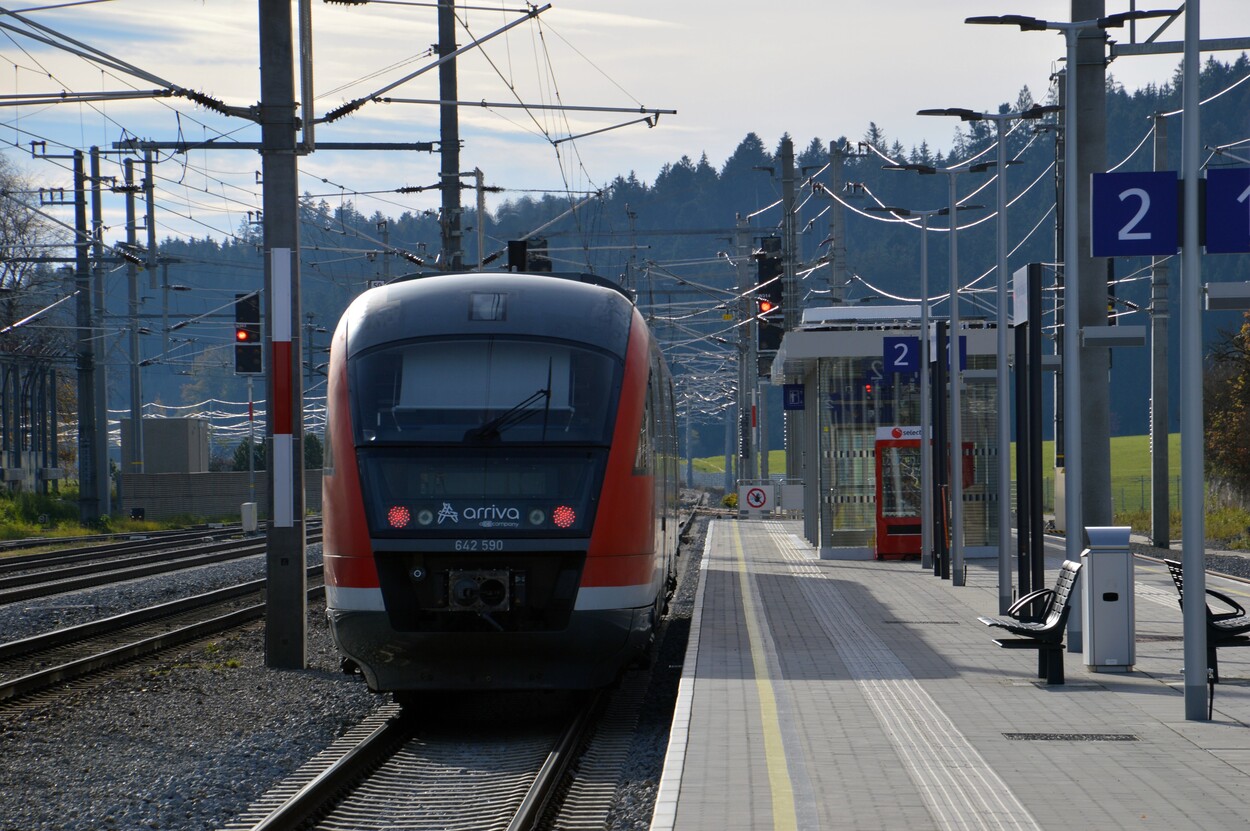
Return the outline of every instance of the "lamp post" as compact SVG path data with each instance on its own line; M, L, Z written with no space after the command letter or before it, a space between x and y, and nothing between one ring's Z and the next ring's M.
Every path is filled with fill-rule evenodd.
M930 216L950 214L950 208L919 210L887 206L874 206L867 209L874 212L889 212L900 218L920 217L921 223L921 326L920 349L921 505L921 565L925 570L933 567L932 447L929 338L930 333L927 250L928 221ZM981 206L957 206L957 210L973 209Z
M948 181L948 215L950 219L950 335L948 341L950 381L950 428L951 572L952 585L961 586L965 584L963 535L962 416L959 336L960 321L959 308L959 285L956 213L958 209L956 194L957 175L968 172L982 172L994 163L965 164L939 169L929 165L912 163L883 165L886 170L911 170L923 175L946 174Z
M1078 246L1077 229L1066 229L1064 235L1064 274L1063 391L1065 486L1065 550L1067 559L1079 562L1083 539L1083 480L1080 426L1081 411ZM1070 223L1078 218L1077 153L1077 49L1079 36L1084 31L1119 27L1132 20L1172 15L1171 11L1131 11L1114 15L1072 22L1048 21L1022 15L984 16L966 18L965 23L979 24L1016 25L1023 31L1061 31L1065 37L1067 72L1064 107L1065 114L1064 169L1064 215Z
M1011 590L1011 513L1010 494L1011 468L1009 451L1011 436L1011 417L1009 376L1007 366L1007 338L1008 320L1007 309L1008 253L1006 176L1008 163L1006 149L1006 122L1010 120L1034 120L1060 109L1056 106L1035 105L1025 110L994 113L955 108L921 110L916 114L926 116L958 116L964 121L990 120L995 122L997 135L996 229L997 237L997 288L996 333L997 337L996 382L998 410L997 427L999 497L998 502L999 576L999 614L1006 614L1013 602Z

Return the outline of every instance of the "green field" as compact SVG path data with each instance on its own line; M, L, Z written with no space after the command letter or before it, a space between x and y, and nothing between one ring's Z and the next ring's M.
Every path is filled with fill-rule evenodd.
M1148 436L1125 436L1110 438L1111 480L1113 511L1117 513L1149 510L1151 496L1151 456ZM1180 494L1180 434L1169 434L1169 488L1171 505L1179 506ZM1053 502L1053 469L1049 468L1053 461L1053 442L1048 441L1043 444L1043 464L1048 471L1045 477L1046 502L1049 507Z
M1118 436L1111 439L1111 492L1114 510L1117 514L1149 511L1151 483L1149 436ZM1180 504L1180 435L1175 433L1169 436L1169 486L1171 503L1174 508ZM1045 471L1043 485L1045 510L1053 510L1053 466L1054 441L1044 441L1042 455ZM695 471L724 473L724 457L709 457L694 459ZM775 474L785 470L785 453L781 450L772 450L769 456L769 470ZM1013 472L1015 461L1015 444L1012 448Z

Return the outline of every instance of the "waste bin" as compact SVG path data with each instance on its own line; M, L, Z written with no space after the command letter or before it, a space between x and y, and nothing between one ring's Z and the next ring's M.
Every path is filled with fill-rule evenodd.
M1092 671L1131 671L1135 661L1135 621L1133 556L1129 548L1130 527L1086 527L1084 533L1086 546L1081 555L1083 566L1081 574L1082 583L1083 649L1085 664Z

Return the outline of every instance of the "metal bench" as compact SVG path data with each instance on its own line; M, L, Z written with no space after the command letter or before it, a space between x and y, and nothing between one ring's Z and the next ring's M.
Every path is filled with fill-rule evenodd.
M1018 599L1008 610L1006 618L981 616L977 620L988 626L1002 628L1020 637L995 639L994 643L1003 648L1014 649L1038 649L1038 678L1045 678L1047 684L1064 684L1063 641L1066 623L1070 612L1071 593L1082 567L1081 563L1066 561L1061 566L1054 588L1037 590Z
M1212 610L1210 604L1206 604L1206 634L1209 696L1208 719L1213 716L1214 685L1219 682L1217 647L1250 646L1250 617L1238 602L1224 593L1207 588L1205 593L1223 603L1227 610L1216 612ZM1164 559L1178 593L1178 603L1183 611L1184 591L1182 562Z

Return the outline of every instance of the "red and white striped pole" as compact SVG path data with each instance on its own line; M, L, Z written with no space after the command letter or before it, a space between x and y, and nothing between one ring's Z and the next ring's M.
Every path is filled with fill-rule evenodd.
M271 252L272 262L271 317L272 321L270 370L272 381L272 396L270 401L272 430L272 454L271 465L273 488L273 500L271 508L271 521L274 527L289 528L293 526L293 450L294 442L292 409L292 322L290 314L292 295L292 251L287 248L274 248Z

